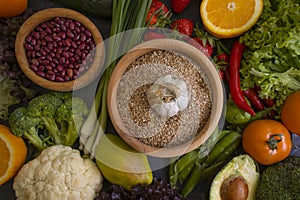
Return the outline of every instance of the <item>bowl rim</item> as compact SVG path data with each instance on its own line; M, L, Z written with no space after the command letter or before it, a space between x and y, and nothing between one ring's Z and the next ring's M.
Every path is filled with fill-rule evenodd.
M82 14L74 10L67 8L62 8L59 7L55 8L49 8L41 10L37 12L25 20L25 22L21 26L17 34L15 42L15 52L17 61L21 69L26 76L32 81L36 84L47 89L57 91L70 91L80 89L88 85L95 80L102 70L104 64L105 58L105 47L102 35L97 27L89 18ZM38 75L31 69L27 59L26 52L24 45L25 39L29 33L33 31L35 27L44 22L52 19L56 17L61 17L73 19L80 22L82 24L89 30L91 31L93 38L95 42L95 56L92 64L84 74L74 80L63 82L57 82L49 80Z
M216 68L211 60L200 50L185 42L174 39L158 39L141 43L126 53L119 61L113 71L109 81L107 99L108 110L112 124L122 139L129 145L138 151L154 157L166 158L179 156L189 152L197 148L206 141L213 132L217 128L222 115L224 100L224 90L223 85ZM116 98L118 83L130 63L142 55L157 49L174 51L185 55L200 65L205 65L204 69L210 85L212 96L212 104L210 116L206 124L198 134L192 140L176 146L175 147L161 148L151 146L143 143L131 135L126 133L126 129L123 124L117 109Z

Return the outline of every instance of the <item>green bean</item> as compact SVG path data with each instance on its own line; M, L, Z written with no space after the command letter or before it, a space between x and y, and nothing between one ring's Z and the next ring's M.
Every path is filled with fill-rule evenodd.
M234 152L241 143L241 136L237 138L236 139L236 140L232 142L232 143L229 147L228 146L225 150L215 161L215 162L226 161Z
M218 142L212 150L208 155L206 158L206 159L203 164L204 167L211 165L225 150L228 147L232 144L232 142L236 140L236 138L242 137L241 136L238 132L230 132L229 134L224 137L219 141Z
M196 187L199 182L199 180L201 177L203 170L201 163L197 162L195 162L195 165L193 169L189 178L184 186L184 187L181 193L183 197L185 197Z

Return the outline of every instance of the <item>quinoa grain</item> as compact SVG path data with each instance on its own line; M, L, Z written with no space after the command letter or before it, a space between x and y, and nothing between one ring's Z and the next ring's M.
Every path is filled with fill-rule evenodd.
M204 126L208 120L210 115L212 102L211 93L205 74L201 70L199 65L186 56L178 53L164 50L156 50L145 54L137 59L128 66L119 83L117 91L117 104L120 116L124 125L131 134L145 144L155 147L169 147L184 143L193 138ZM148 102L146 92L157 79L166 75L173 75L185 81L188 87L189 93L189 105L185 110L178 112L175 116L168 118L160 116L154 112Z

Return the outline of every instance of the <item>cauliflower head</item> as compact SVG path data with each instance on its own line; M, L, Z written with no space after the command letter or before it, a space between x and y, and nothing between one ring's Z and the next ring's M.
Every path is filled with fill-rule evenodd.
M102 188L103 184L103 177L96 164L90 159L84 159L80 156L80 152L68 146L56 145L43 150L39 156L33 160L30 161L22 167L14 179L13 188L15 191L16 196L18 200L83 200L90 200L95 199Z

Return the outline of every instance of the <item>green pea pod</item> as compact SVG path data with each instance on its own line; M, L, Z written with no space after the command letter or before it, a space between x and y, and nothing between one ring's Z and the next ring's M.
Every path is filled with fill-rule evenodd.
M226 161L234 152L241 143L241 137L238 138L234 141L233 141L231 145L225 149L225 151L214 161L217 162Z
M195 165L195 162L191 162L190 164L189 162L189 166L188 164L181 173L179 173L178 179L180 184L181 184L185 181L186 181L189 176L191 173Z
M195 162L192 162L184 168L183 172L182 170L178 177L179 181L180 185L181 184L185 181L187 180L187 179L190 175L194 167L196 162L200 164L205 160L205 158L199 157L198 158Z
M177 184L178 174L175 173L174 167L177 161L171 161L171 164L169 166L169 182L172 188L175 188L176 182Z
M225 137L227 135L233 131L231 130L223 130L219 133L218 137L218 141L219 141Z
M241 137L241 135L237 132L233 132L235 131L231 132L227 135L224 137L219 141L217 143L210 153L208 155L206 158L206 159L203 164L204 167L206 167L212 164L225 150L228 147L232 144L232 142L236 140L236 139Z
M186 197L197 185L198 184L202 174L203 170L201 163L197 162L195 162L195 165L193 169L189 178L184 186L182 191L181 193L183 197Z
M216 162L211 165L208 167L204 169L203 168L202 174L198 181L198 183L204 181L205 181L210 177L212 176L214 172L226 162L224 161L219 161L221 162Z
M199 150L197 149L194 150L184 155L175 162L173 166L171 165L170 167L174 168L170 170L169 173L172 172L173 175L171 176L169 176L169 181L172 187L173 185L173 188L176 184L177 183L179 174L183 171L185 167L189 165L189 163L193 162L197 159L198 153Z

